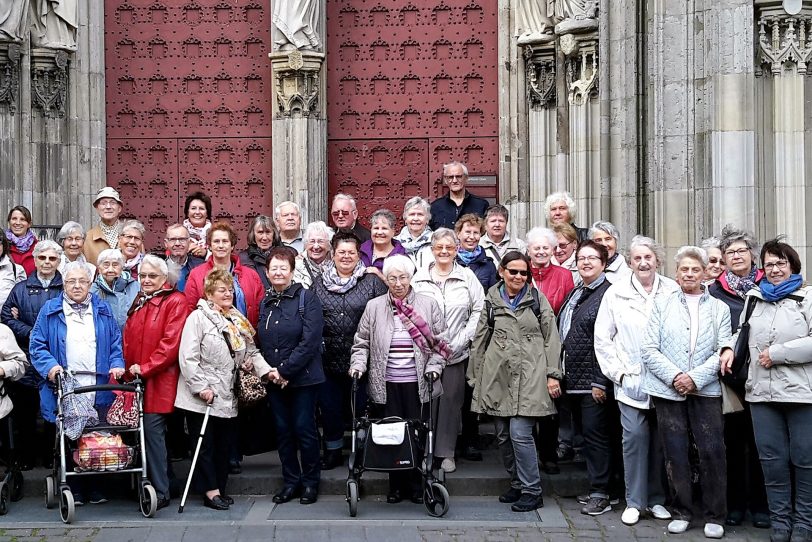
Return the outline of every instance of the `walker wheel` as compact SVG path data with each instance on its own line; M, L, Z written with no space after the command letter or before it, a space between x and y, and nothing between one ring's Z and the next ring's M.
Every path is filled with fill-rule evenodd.
M8 512L8 505L10 498L10 486L4 481L0 483L0 516L6 515Z
M143 516L147 518L152 518L157 510L157 494L153 486L147 483L143 485L140 497L140 508Z
M429 515L433 517L441 517L445 515L449 507L449 495L447 490L442 484L435 482L430 485L432 486L424 488L424 505Z
M356 517L357 513L359 497L358 486L357 482L354 480L349 480L347 483L347 500L349 508L349 513L351 517Z
M64 524L69 524L73 522L75 514L75 503L73 495L70 489L63 489L60 496L60 516Z
M21 471L15 469L11 471L11 490L10 494L12 502L17 502L21 500L23 496L23 489L24 479L23 475Z
M56 504L56 497L57 493L56 490L53 476L48 475L45 479L45 503L47 509L52 509Z

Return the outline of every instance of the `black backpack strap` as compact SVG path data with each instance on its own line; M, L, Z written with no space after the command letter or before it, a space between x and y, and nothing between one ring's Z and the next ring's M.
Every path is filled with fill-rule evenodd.
M791 294L786 297L799 303L803 302L806 296L802 296L794 294Z

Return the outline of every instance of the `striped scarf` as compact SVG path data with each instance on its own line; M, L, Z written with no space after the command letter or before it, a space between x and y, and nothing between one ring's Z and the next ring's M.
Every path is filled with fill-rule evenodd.
M404 300L393 298L390 293L390 299L394 306L396 315L400 318L406 330L408 331L411 338L424 354L438 353L445 360L450 359L453 353L445 340L437 337L433 334L430 327L423 317L415 311L413 307L409 305Z

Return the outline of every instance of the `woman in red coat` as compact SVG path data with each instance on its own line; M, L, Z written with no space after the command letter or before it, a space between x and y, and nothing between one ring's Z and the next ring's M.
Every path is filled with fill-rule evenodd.
M33 251L37 243L37 239L31 229L32 223L32 216L30 210L24 206L15 206L9 213L7 219L9 228L4 232L10 243L10 254L14 262L18 265L22 266L29 277L35 270Z
M211 251L211 256L208 260L191 271L187 280L184 292L190 310L194 310L199 300L203 298L203 286L206 275L214 268L224 269L232 275L234 282L234 305L249 321L256 328L259 315L259 306L265 294L262 282L259 276L253 269L242 265L239 258L232 252L237 242L237 234L227 222L218 222L209 229L207 236L207 242Z
M144 413L145 435L148 466L150 479L158 494L158 509L168 506L170 498L166 443L166 430L168 417L173 411L179 375L178 353L182 330L189 312L184 295L173 288L167 281L168 268L164 260L152 255L145 255L140 267L138 275L141 288L129 312L123 332L123 352L128 372L132 375L140 375L145 382Z
M557 242L556 234L551 230L545 228L537 227L530 230L526 235L527 251L531 259L532 284L546 296L555 314L558 315L565 299L569 293L574 288L574 284L571 272L564 268L552 263L553 250L556 246Z

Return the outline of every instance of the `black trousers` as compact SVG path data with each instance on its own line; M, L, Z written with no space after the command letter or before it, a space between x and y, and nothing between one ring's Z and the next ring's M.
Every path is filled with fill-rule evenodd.
M193 486L196 491L202 494L212 490L219 490L221 494L226 494L226 488L229 470L229 455L235 432L235 419L210 416L202 443L193 477ZM191 439L196 447L204 418L204 414L186 411L187 422Z
M745 411L724 415L724 437L726 452L728 486L727 491L727 507L729 511L737 510L743 512L748 509L753 513L768 513L768 507L764 477L756 446L749 403L745 403Z
M473 388L465 380L464 396L462 408L462 427L461 438L458 443L458 447L478 447L479 443L479 414L471 411L471 407L473 394ZM466 374L469 361L467 358L464 362Z
M38 429L40 398L38 388L17 382L6 381L5 385L9 396L15 406L10 415L12 420L15 437L15 453L21 464L27 464L34 467L39 459L45 462L52 458L51 451L53 449L54 435L53 431L46 430L44 436Z

